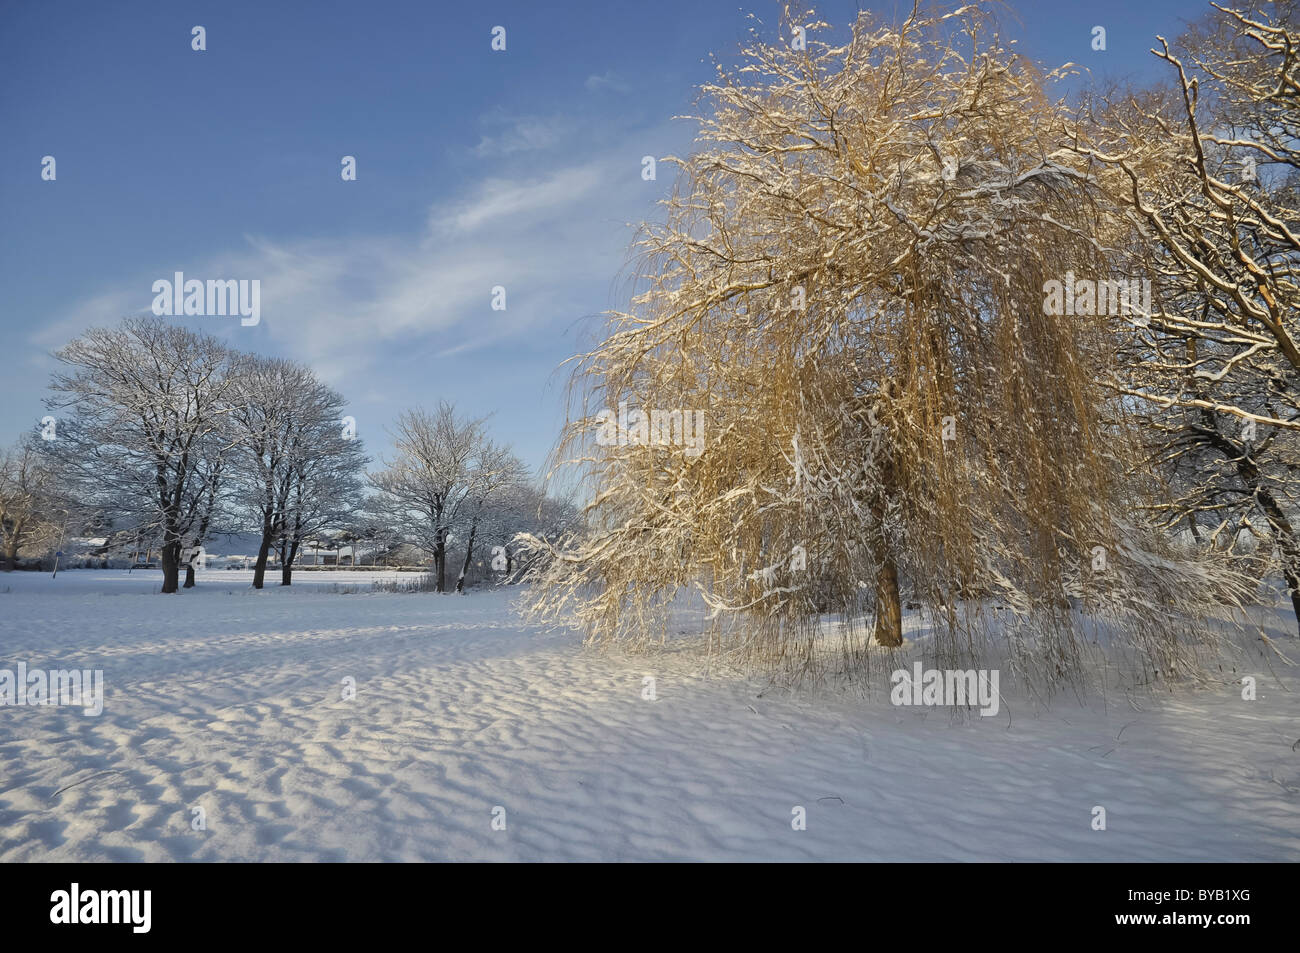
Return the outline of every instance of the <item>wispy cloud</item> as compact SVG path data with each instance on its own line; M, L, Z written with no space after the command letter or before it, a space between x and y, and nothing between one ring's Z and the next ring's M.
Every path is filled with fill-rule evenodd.
M615 174L608 160L560 169L542 177L525 181L495 178L484 181L472 196L449 207L433 207L430 216L430 232L437 235L472 233L492 224L503 223L516 227L521 224L534 222L539 213L573 212L577 203L589 197Z
M617 76L611 69L603 74L590 74L585 81L584 85L588 92L597 92L606 91L620 93L627 93L631 88Z
M559 115L533 116L517 116L502 114L491 114L480 121L491 130L484 133L472 151L478 158L499 158L523 153L547 150L563 145L577 132L577 124L572 118Z
M611 283L623 264L632 233L626 224L648 215L662 189L639 178L643 140L668 136L667 128L639 131L634 142L605 143L602 150L569 148L547 166L520 160L517 176L500 167L427 208L423 229L413 234L281 239L248 234L241 246L184 267L187 277L261 279L261 324L253 329L224 318L182 318L245 349L276 352L308 363L337 386L353 385L370 371L417 352L435 359L473 355L490 347L524 343L543 332L552 337L578 318L609 308ZM127 286L108 289L72 308L65 318L31 337L44 348L56 348L87 327L150 308L152 280L171 276L171 263L155 275L140 275ZM506 311L491 310L492 288L506 287Z

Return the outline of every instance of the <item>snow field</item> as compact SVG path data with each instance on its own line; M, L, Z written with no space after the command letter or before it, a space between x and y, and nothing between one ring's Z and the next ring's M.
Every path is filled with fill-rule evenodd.
M530 628L511 606L518 591L476 592L463 596L333 591L369 587L374 573L298 573L291 589L248 590L249 573L211 569L179 597L155 595L160 573L88 571L0 576L0 666L103 668L106 710L97 718L67 707L0 707L0 861L867 860L1279 861L1300 858L1300 679L1278 663L1282 684L1260 672L1258 700L1248 703L1228 678L1220 689L1080 703L1061 696L1044 712L1011 695L998 717L955 720L943 709L907 708L831 688L780 691L761 678L713 673L689 641L642 658L583 650L574 634ZM1280 617L1270 634L1298 656ZM1107 830L1092 830L1093 807L1106 807ZM203 808L206 830L193 830L194 807ZM805 808L806 830L792 826L795 808ZM355 700L343 699L344 679L355 678ZM642 697L646 676L654 677L654 701ZM492 826L497 807L504 808L505 830Z

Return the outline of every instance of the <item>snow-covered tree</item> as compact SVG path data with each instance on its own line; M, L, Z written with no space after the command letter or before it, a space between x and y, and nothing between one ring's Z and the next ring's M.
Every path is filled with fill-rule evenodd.
M515 582L537 571L540 565L519 562L523 540L530 538L540 540L558 540L572 533L579 521L579 509L568 500L547 494L543 489L525 481L506 489L487 510L480 524L480 534L492 559L491 568L501 581ZM531 550L534 556L541 551L534 545Z
M58 462L61 476L79 499L119 522L160 539L164 594L178 591L182 552L202 544L222 489L223 462L232 444L225 427L231 363L231 352L215 338L152 318L128 319L115 329L91 329L55 354L69 370L54 375L48 406L57 419L56 435L48 451Z
M404 412L398 417L392 437L397 456L381 471L371 475L371 482L380 493L371 506L380 508L390 521L402 529L410 541L433 556L437 592L445 592L447 550L448 538L461 519L463 507L474 478L475 460L484 439L483 420L460 417L452 405L444 401L432 412L419 408Z
M277 547L282 570L281 585L291 585L293 563L306 540L321 533L345 531L354 521L364 502L364 469L368 461L358 438L342 431L337 420L322 416L313 419L305 418L298 423L299 444L307 450L297 453L289 470L289 491Z
M527 468L508 447L500 446L482 436L475 449L467 477L464 503L460 510L461 530L466 540L464 557L455 588L457 592L463 592L467 573L470 567L481 528L485 520L491 520L495 507L510 500L514 492L523 485L527 477Z
M1139 267L1153 276L1155 305L1149 319L1123 332L1120 390L1133 399L1154 446L1154 459L1177 493L1158 507L1168 525L1183 527L1227 554L1255 536L1275 555L1300 623L1300 35L1294 1L1218 10L1190 30L1173 49L1162 37L1153 53L1166 63L1175 82L1167 95L1113 97L1092 116L1092 143L1079 151L1103 163L1111 192L1129 213L1135 229L1126 247Z
M31 440L24 440L0 452L0 570L9 571L14 568L20 551L46 548L57 540L61 525L59 509L63 505L55 473Z
M1104 385L1114 373L1110 319L1044 308L1044 288L1069 272L1107 276L1109 221L1067 109L1045 96L1043 73L1002 45L978 7L943 15L913 14L896 26L862 13L843 40L823 23L790 18L779 41L756 39L704 91L697 151L685 160L663 224L646 226L638 246L640 287L628 312L612 314L608 336L578 362L570 421L558 456L578 462L596 489L586 511L593 535L543 547L552 558L534 586L536 611L545 618L575 613L591 639L644 641L663 633L663 604L681 587L695 587L721 618L743 620L742 645L763 660L816 665L817 615L835 610L847 621L848 657L862 660L859 623L869 618L876 643L900 645L904 592L933 613L941 653L964 655L987 630L986 604L1002 606L1025 669L1054 677L1073 670L1081 624L1067 596L1122 621L1120 630L1160 672L1191 670L1184 648L1213 637L1201 620L1214 598L1238 599L1239 581L1177 558L1141 523L1142 505L1159 488L1133 471L1137 445L1123 406Z
M274 547L281 554L282 584L290 584L293 559L305 537L343 524L358 501L361 471L365 463L360 441L343 433L344 397L318 380L310 368L285 360L244 355L236 364L228 418L236 446L231 458L236 501L254 519L261 536L253 582L254 588L262 588L269 555Z

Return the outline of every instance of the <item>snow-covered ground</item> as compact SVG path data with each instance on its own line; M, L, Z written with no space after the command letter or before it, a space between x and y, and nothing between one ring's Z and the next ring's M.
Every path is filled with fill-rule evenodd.
M160 573L97 571L0 575L0 667L99 668L105 672L106 704L98 718L67 707L0 707L0 860L1272 860L1300 859L1300 681L1281 664L1281 684L1260 670L1258 700L1246 701L1230 676L1216 689L1081 704L1067 696L1040 712L1009 695L998 717L954 721L945 710L892 707L887 696L865 699L846 693L766 690L763 679L704 674L704 661L690 650L639 658L581 650L574 635L530 628L512 610L513 591L458 596L369 593L374 573L297 574L292 589L248 590L249 573L211 570L179 597L156 596ZM1296 658L1285 620L1270 632ZM1106 809L1106 830L1092 829L1095 806ZM643 699L644 676L655 677L655 701ZM791 826L797 806L806 809L806 830ZM341 697L348 676L356 680L356 700ZM205 814L206 830L192 829L196 806ZM505 830L494 829L494 808L504 808Z

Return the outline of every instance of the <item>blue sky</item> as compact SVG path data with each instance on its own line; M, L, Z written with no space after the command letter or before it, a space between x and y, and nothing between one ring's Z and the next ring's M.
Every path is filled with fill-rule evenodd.
M709 54L732 55L758 16L774 36L779 4L666 0L644 3L255 2L0 2L0 280L6 299L0 314L0 445L38 422L55 351L82 330L150 309L153 281L183 270L187 277L261 279L262 323L244 328L237 318L178 318L248 350L307 361L344 394L372 455L387 450L385 428L402 408L447 399L474 415L492 414L492 431L540 469L562 422L565 374L556 368L578 348L596 316L623 301L630 224L658 217L655 202L671 188L669 166L652 183L641 179L641 156L689 152L693 129L672 117L691 111L697 85L711 77ZM999 12L1003 29L1028 56L1049 65L1077 61L1098 78L1143 82L1164 74L1147 51L1158 32L1173 37L1209 7L1193 0L1133 2L1022 1ZM817 5L828 22L847 24L861 5L892 14L901 4L836 0ZM1090 50L1092 26L1107 28L1107 51ZM340 179L342 156L357 157L357 181ZM507 311L490 309L492 286L507 287ZM490 30L506 27L507 51L492 52ZM191 50L191 27L205 26L207 50ZM57 180L41 180L41 159L55 156Z

